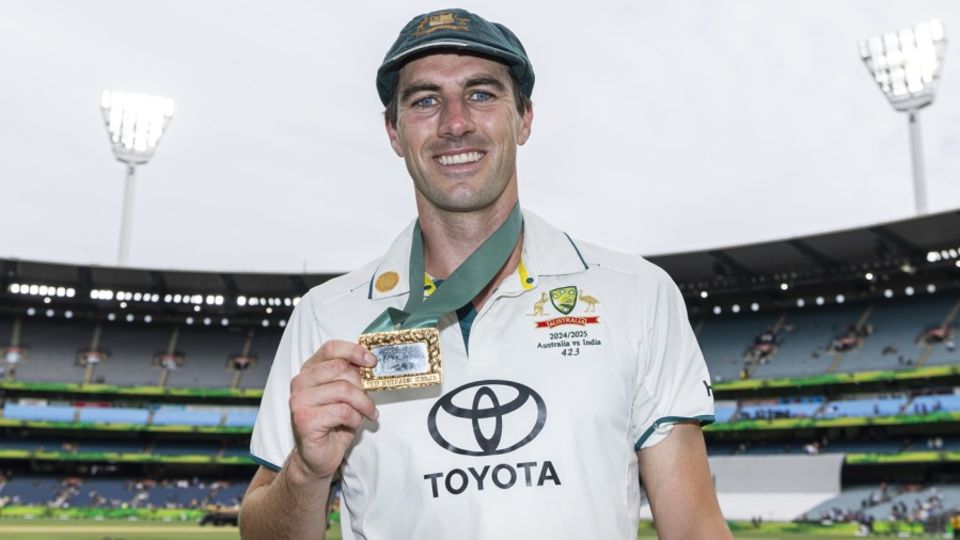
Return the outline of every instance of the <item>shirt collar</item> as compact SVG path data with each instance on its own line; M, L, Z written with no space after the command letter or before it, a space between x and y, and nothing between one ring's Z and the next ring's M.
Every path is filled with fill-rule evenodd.
M575 242L564 232L552 226L529 210L523 209L523 245L520 265L513 277L507 278L502 287L505 291L520 291L534 288L540 277L578 273L586 270L588 266ZM368 297L375 300L407 294L409 290L409 256L415 222L411 222L394 241L378 265L370 279Z

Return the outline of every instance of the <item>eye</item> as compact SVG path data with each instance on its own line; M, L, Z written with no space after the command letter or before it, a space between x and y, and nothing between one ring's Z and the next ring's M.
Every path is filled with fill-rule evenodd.
M469 97L472 101L481 102L485 102L494 99L494 95L488 92L479 90L471 93Z
M428 97L423 97L416 100L411 105L416 108L425 108L430 107L437 104L437 98L430 96L426 96Z

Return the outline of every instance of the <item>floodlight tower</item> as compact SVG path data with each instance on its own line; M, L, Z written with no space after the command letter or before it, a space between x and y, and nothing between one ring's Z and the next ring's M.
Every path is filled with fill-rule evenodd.
M152 156L165 130L173 116L174 104L171 99L161 97L110 91L104 91L101 100L101 111L110 139L114 156L127 165L118 256L118 264L124 266L128 262L135 180L135 166L146 164Z
M914 186L914 193L916 213L921 215L927 212L926 191L919 122L919 110L933 102L937 84L939 80L947 42L943 25L940 20L935 19L897 31L874 36L860 42L859 49L861 57L877 83L895 110L908 113Z

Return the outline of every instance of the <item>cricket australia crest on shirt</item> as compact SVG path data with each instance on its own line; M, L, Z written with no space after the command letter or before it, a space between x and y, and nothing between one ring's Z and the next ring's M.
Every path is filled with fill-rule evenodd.
M586 328L591 325L600 323L597 307L601 303L596 297L586 294L576 286L565 286L552 289L548 292L542 292L540 298L534 303L532 312L527 315L535 318L534 323L536 329L547 330L546 339L537 343L537 349L556 349L561 356L580 356L583 347L598 346L602 344L600 339L590 336L590 332ZM583 329L558 328L558 327L583 327Z
M599 300L592 296L585 294L575 286L566 286L553 289L546 293L541 293L541 298L534 303L533 310L529 315L534 317L549 316L545 309L548 301L553 308L561 316L535 321L535 328L552 328L563 325L585 326L599 323L599 316L586 314L595 313Z

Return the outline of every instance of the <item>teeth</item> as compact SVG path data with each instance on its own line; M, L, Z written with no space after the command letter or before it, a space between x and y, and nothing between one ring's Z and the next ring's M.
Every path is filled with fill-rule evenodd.
M451 165L476 162L482 158L484 154L481 152L468 152L454 155L443 155L438 157L437 160L443 165Z

